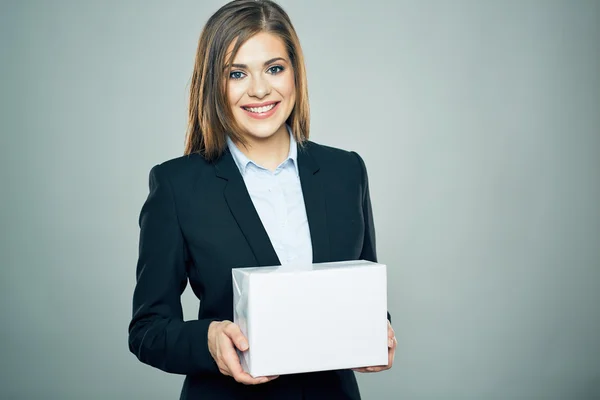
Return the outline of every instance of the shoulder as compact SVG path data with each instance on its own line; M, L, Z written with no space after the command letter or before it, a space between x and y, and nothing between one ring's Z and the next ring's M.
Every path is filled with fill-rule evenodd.
M330 169L338 170L341 169L347 172L352 171L356 171L361 175L366 174L366 169L364 161L360 155L357 152L320 144L312 141L308 141L304 143L304 147L302 151L308 152L320 166Z
M185 183L194 181L203 175L213 171L213 167L211 163L206 160L199 154L190 154L166 160L152 167L150 171L150 180L155 180L168 182L172 185L178 186Z

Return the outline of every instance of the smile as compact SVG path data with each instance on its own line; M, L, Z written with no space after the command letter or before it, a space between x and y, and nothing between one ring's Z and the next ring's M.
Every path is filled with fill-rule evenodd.
M247 111L249 111L255 113L263 113L269 111L275 107L277 103L273 103L273 104L265 106L259 107L242 107Z
M275 102L262 106L255 107L253 106L242 106L241 108L250 116L254 118L261 119L267 118L274 114L277 109L280 102Z

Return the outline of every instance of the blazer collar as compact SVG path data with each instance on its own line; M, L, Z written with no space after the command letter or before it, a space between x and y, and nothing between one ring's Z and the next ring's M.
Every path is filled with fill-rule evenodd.
M217 177L227 180L224 190L224 197L237 223L253 252L258 266L272 266L281 264L265 229L253 204L240 172L229 149L226 149L222 155L215 163L215 172ZM330 249L329 236L327 228L327 203L326 205L324 174L319 173L320 167L312 155L310 149L310 142L305 145L297 147L297 156L299 173L311 238L314 263L330 261Z
M330 261L330 248L329 233L327 219L326 175L309 149L315 144L308 142L302 147L298 147L298 159L299 173L311 238L313 253L313 263L325 262Z
M267 233L253 204L240 172L235 163L229 149L227 149L215 163L215 172L218 177L228 181L224 188L224 196L228 206L245 238L251 248L258 266L270 266L281 265L278 257L271 243Z
M245 176L249 164L253 164L257 167L263 169L264 168L248 158L231 139L230 136L226 136L227 148L231 154L242 176ZM297 175L299 176L297 155L298 151L298 146L290 127L286 124L290 141L289 142L288 157L280 164L282 165L289 160L291 160Z

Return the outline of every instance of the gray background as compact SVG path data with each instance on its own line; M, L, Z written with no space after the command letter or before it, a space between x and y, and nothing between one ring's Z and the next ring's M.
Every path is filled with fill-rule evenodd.
M377 228L379 259L389 265L389 306L399 342L393 370L359 377L364 399L600 399L600 38L600 1L390 1L281 0L296 26L306 54L312 115L312 138L318 142L358 151L368 165ZM144 366L127 349L127 336L138 244L137 216L148 192L147 179L151 166L182 153L186 120L186 99L197 40L204 22L224 1L180 1L169 5L161 1L14 1L0 5L1 164L0 399L178 399L182 378ZM186 318L193 318L198 306L188 291L184 298Z

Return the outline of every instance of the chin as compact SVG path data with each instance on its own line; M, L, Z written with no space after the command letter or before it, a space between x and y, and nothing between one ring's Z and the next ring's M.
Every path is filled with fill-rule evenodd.
M245 126L246 130L250 136L259 139L266 139L271 137L276 134L284 123L279 124L264 124L264 126Z

